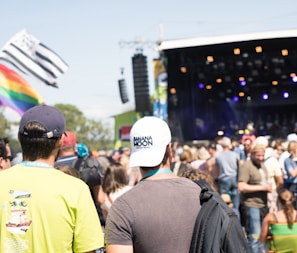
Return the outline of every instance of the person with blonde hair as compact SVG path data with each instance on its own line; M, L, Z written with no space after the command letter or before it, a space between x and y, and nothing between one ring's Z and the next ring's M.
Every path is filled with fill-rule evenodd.
M191 167L190 164L193 160L193 155L189 148L184 148L182 152L179 157L179 161L174 162L174 164L172 164L172 169L174 174L180 176L187 168Z
M73 176L77 178L80 178L80 175L78 171L74 168L68 165L60 165L62 166L58 166L55 168L71 176Z
M293 202L294 198L293 193L286 189L282 189L278 196L278 201L281 208L280 210L274 213L270 213L266 215L263 221L261 232L260 236L259 241L263 243L266 242L269 252L297 252L297 212L294 207Z
M199 169L195 169L190 167L185 170L184 170L180 176L183 177L187 178L193 181L199 180L203 180L210 186L213 191L218 192L218 190L214 182L214 180L212 176L208 173Z

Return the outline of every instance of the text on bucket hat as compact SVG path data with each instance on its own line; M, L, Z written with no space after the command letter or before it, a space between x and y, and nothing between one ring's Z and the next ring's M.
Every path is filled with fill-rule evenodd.
M169 127L165 121L159 118L152 116L147 116L138 120L133 126L130 132L131 155L130 156L130 167L134 167L138 166L145 167L153 167L158 165L161 163L165 153L167 145L171 142L171 133Z
M25 112L21 119L19 129L19 134L30 137L43 138L59 138L64 134L66 125L65 119L63 114L57 109L51 106L45 105L39 105L31 108ZM45 133L39 136L32 135L26 131L26 126L33 122L37 122L42 125L45 129Z
M62 138L63 142L63 147L72 146L76 145L77 142L75 133L71 131L66 131L65 136L64 134Z

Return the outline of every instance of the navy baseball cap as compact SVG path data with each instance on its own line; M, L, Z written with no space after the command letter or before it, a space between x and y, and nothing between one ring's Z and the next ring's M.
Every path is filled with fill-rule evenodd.
M66 123L64 116L59 110L54 107L46 105L39 105L31 108L25 112L21 119L19 129L19 134L29 137L36 138L59 138L65 133ZM27 124L32 122L37 122L41 124L46 130L46 132L39 136L33 136L28 133L25 128Z

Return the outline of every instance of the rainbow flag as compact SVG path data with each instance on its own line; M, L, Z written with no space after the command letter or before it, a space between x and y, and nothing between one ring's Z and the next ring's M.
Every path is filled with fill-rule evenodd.
M0 64L0 105L8 107L16 111L21 115L27 110L32 107L39 104L43 104L43 101L36 91L31 87L27 81L14 71L10 69L4 65Z

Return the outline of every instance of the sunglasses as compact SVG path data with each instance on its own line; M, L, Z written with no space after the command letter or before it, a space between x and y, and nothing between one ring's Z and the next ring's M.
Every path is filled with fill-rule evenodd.
M3 159L7 160L8 159L10 161L14 160L13 159L13 157L11 156L5 156L7 157Z

